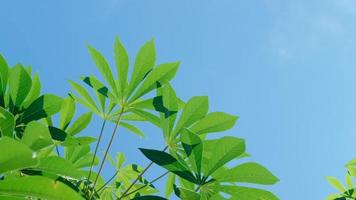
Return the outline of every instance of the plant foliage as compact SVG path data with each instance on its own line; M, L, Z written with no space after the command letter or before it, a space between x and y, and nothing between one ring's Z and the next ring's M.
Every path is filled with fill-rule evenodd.
M273 185L279 180L268 170L256 162L242 162L244 158L249 156L246 151L246 145L243 139L234 136L212 137L208 135L232 129L239 117L222 112L209 112L208 96L194 96L185 102L179 98L170 83L179 68L180 62L170 62L157 64L154 41L150 40L140 48L132 65L129 64L129 56L123 44L117 37L114 46L114 69L98 50L88 45L89 52L101 76L89 75L82 77L80 81L70 81L73 90L65 99L52 94L41 94L41 84L37 74L32 74L31 68L20 64L10 67L1 55L0 60L0 199L48 199L59 200L63 199L110 200L116 199L155 200L170 198L174 195L182 200L221 200L225 199L238 200L278 200L276 196L270 192L252 185ZM136 122L149 122L161 130L166 146L158 149L139 148L143 155L152 162L145 168L133 163L127 163L124 153L118 153L113 158L110 149L115 138L121 127L141 137L146 136ZM82 134L90 123L94 115L100 117L103 122L96 138ZM146 172L156 165L162 167L166 172L151 181L144 177ZM109 179L103 179L102 172L107 160L115 169ZM155 186L155 182L166 177L166 188L161 190ZM79 114L75 111L78 104L87 108L88 112ZM105 133L109 135L108 145L103 147L101 141ZM115 126L111 132L107 132L109 122ZM105 150L102 156L97 155L100 149ZM159 197L163 192L166 197Z
M347 172L345 179L346 184L345 185L340 181L337 178L329 176L330 177L326 177L328 182L337 190L338 190L339 194L333 194L328 196L326 200L355 200L356 198L356 188L352 180L356 178L356 158L354 158L345 165Z

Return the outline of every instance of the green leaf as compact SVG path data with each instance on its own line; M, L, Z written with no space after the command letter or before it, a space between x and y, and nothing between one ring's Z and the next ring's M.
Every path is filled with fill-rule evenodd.
M147 77L142 84L137 90L135 94L130 98L130 102L134 101L138 98L146 94L156 88L158 83L162 85L163 85L171 80L175 75L179 67L180 62L175 62L171 63L168 63L159 65L152 70L152 71Z
M356 158L355 158L351 160L344 166L347 167L355 167L356 165Z
M32 79L32 84L31 89L24 102L23 106L26 108L34 101L40 96L41 86L38 74L36 74Z
M49 131L51 135L52 139L60 142L64 142L66 139L68 135L66 132L56 127L50 126L48 126Z
M73 88L82 98L76 97L73 95L72 95L75 99L76 100L80 103L84 105L84 106L88 108L93 112L100 113L100 112L95 102L90 95L86 89L80 85L72 81L70 81L70 83Z
M208 114L204 117L204 118L200 120L191 127L190 130L197 134L203 134L215 132L221 132L229 129L233 127L235 123L238 118L237 116L233 116L222 112L213 112Z
M197 193L191 190L187 190L189 189L175 187L174 189L175 193L179 198L180 196L180 199L185 200L200 200L201 198L201 196Z
M92 118L92 112L87 112L82 115L68 128L67 133L72 136L77 134L81 132L83 130L89 125Z
M31 121L33 122L28 123L25 129L22 139L21 139L23 143L30 147L32 150L37 151L41 149L49 146L53 144L53 143L50 132L47 126L44 125L36 121Z
M88 145L96 141L97 139L93 137L89 137L85 136L83 137L76 137L78 138L72 137L67 137L63 143L60 144L63 146L75 146L84 145Z
M345 192L345 189L342 183L334 177L329 176L325 178L328 180L327 181L336 189L340 191L341 193Z
M220 191L228 194L232 195L231 200L280 200L275 195L270 192L264 190L253 188L238 186L219 186Z
M202 156L202 153L203 145L201 140L199 136L192 132L187 129L185 129L182 131L181 138L181 142L189 161L191 164L195 172L197 172L199 175L201 171Z
M223 166L230 161L236 158L245 152L245 143L243 139L241 139L234 137L230 136L226 136L219 139L211 140L205 140L203 146L204 146L203 155L204 174L206 177L210 175L219 168Z
M247 183L262 184L269 185L274 184L278 182L278 178L273 175L272 173L262 166L257 163L249 162L250 163L245 163L234 167L225 171L217 176L213 177L217 180L221 182L242 182Z
M169 173L168 176L166 183L165 192L165 197L168 198L170 197L174 190L173 184L174 186L175 182L176 175L172 173Z
M124 94L125 87L126 87L128 83L127 78L129 63L129 58L127 52L125 48L118 37L115 38L114 51L114 56L117 69L118 76L119 80L120 92L122 94Z
M158 127L160 127L160 119L158 117L151 113L147 112L143 110L135 109L131 109L132 112L137 115L141 117L146 121L150 122Z
M139 148L141 149L139 150L150 160L160 166L177 175L191 182L195 183L197 182L194 176L189 170L189 169L184 166L175 158L169 154L165 152L156 150Z
M127 97L131 95L138 85L152 69L155 63L156 56L155 49L154 41L150 39L150 41L144 44L140 49L137 55L135 60L134 67L128 89L126 92Z
M126 159L124 154L120 152L118 153L117 153L116 157L117 163L116 167L119 168L121 168Z
M0 196L8 196L10 197L14 196L21 197L25 198L30 196L42 199L59 200L84 200L84 198L79 194L63 183L59 181L49 179L42 176L27 176L29 177L24 177L17 179L0 181Z
M60 112L60 118L59 127L64 130L67 128L73 117L75 113L76 108L74 99L70 96L69 96L64 99Z
M56 113L60 111L62 104L63 99L59 97L51 94L45 94L36 99L25 111L22 120L22 122L27 123L31 121L37 120L51 116Z
M78 179L82 178L84 174L80 171L77 170L75 166L74 166L68 161L60 157L56 156L51 156L43 158L39 159L39 164L35 167L34 168L42 171L61 176L68 176L73 178Z
M16 65L10 72L9 80L10 96L15 106L20 107L31 89L32 81L31 77L21 65Z
M131 107L137 109L142 109L155 110L154 99L156 98L149 98L144 100L138 99L130 104Z
M176 95L175 91L169 83L165 84L162 88L161 86L161 91L163 107L166 108L165 113L161 112L161 124L162 128L165 138L169 138L171 134L172 129L173 129L176 118L179 108L179 99Z
M88 46L89 51L91 55L96 66L111 88L115 96L119 96L119 95L115 81L115 80L112 73L108 63L102 54L91 46Z
M146 196L141 196L135 197L131 200L167 200L167 199L162 197L149 195L144 195Z
M111 101L116 102L117 102L117 99L109 90L104 84L93 76L87 76L82 78L84 82L85 83L92 88L98 93L102 95L101 96L109 98Z
M353 185L352 177L350 176L351 175L347 173L346 176L346 182L348 189L350 189L354 188L354 183Z
M90 147L87 145L82 145L80 146L70 147L66 147L65 150L65 159L66 159L72 163L76 168L81 168L91 166L92 158L93 160L93 156L94 155L90 154ZM98 164L99 160L97 156L94 161L94 166Z
M4 109L5 108L0 107L0 132L2 137L4 136L13 137L13 133L15 126L15 121L14 117L11 113Z
M145 137L144 133L139 129L136 127L130 124L124 122L120 122L120 125L128 130L133 133L136 134L142 138Z
M0 96L4 96L6 89L8 78L9 68L7 63L4 57L0 54L0 87L1 85L0 90Z
M174 132L175 133L173 136L177 135L183 128L187 128L195 122L201 119L207 114L208 110L208 97L204 96L195 96L197 97L192 97L186 104L183 110Z
M37 157L35 153L32 150L22 143L8 137L1 137L0 140L0 173L2 173L13 170L17 170L32 166L37 164Z

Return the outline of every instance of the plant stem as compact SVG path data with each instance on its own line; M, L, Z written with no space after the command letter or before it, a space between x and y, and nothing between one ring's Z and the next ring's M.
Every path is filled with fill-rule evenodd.
M132 194L139 191L140 190L148 186L149 185L150 185L162 178L170 172L168 171L164 173L156 178L150 182L144 185L129 193L126 193L128 194L122 196L121 198L123 198Z
M96 184L102 170L107 157L107 155L109 151L115 136L121 120L121 118L124 112L124 108L121 108L121 110L118 117L117 121L115 125L115 127L113 131L108 145L105 151L105 153L102 161L101 162L98 173L97 174L95 180L93 184L93 192L90 197L89 200L91 200L93 196L95 189Z
M98 193L99 192L106 186L116 177L119 172L119 169L117 169L114 175L112 177L111 176L109 180L105 182L105 184L98 189Z
M130 190L134 185L144 174L153 164L153 162L149 162L151 163L145 167L145 168L137 177L126 190L119 199L119 200L123 198ZM163 152L167 150L168 146L167 146L162 150Z
M102 124L98 140L96 144L96 145L93 158L91 162L89 173L87 180L88 179L89 181L92 173L92 171L93 166L97 153L101 140L105 126L106 122L106 119L104 119Z
M58 156L60 157L59 149L57 145L55 145L55 148Z

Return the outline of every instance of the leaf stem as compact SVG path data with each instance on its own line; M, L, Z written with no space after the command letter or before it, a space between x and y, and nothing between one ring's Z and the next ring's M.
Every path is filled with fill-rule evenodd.
M122 196L121 198L123 198L132 194L133 194L146 187L149 185L153 184L154 183L165 176L170 172L168 171L164 173L153 180L151 182L147 183L144 185L129 193L126 193L128 194Z
M59 150L58 145L55 145L55 148L58 156L60 157L60 154Z
M119 199L119 200L126 196L126 195L135 184L144 174L153 164L153 162L150 162L149 165L148 164L145 168L137 177L126 190L121 196ZM168 146L167 146L162 150L163 152L167 150Z
M105 151L105 153L102 161L101 162L98 173L97 174L95 180L93 184L93 192L90 197L89 200L91 200L95 191L95 187L99 177L102 170L107 157L107 155L109 151L116 134L117 130L119 126L119 124L121 120L121 118L124 112L124 108L122 107L119 114L117 121L115 125L115 127L113 131L108 145Z
M92 170L95 160L99 146L102 138L103 132L105 128L106 123L106 119L104 119L102 124L98 140L96 144L94 153L93 158L91 162L88 178L87 178L89 181L92 173Z

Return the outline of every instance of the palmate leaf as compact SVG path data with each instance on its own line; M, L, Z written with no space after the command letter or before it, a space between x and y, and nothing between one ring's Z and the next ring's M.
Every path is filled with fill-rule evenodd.
M251 163L246 163L236 166L221 173L217 176L213 177L217 180L221 182L242 182L247 183L262 184L269 185L274 184L278 182L278 178L273 175L272 173L262 166L257 163L249 162Z
M163 86L162 87L157 89L157 95L161 95L162 97L162 106L164 109L165 107L164 112L160 111L160 117L161 121L160 122L163 133L166 140L170 138L172 130L174 126L177 114L179 110L179 99L176 94L172 86L168 83Z
M41 85L38 74L37 74L33 76L32 80L32 84L31 89L28 94L24 101L23 106L26 108L35 100L40 96L41 89Z
M97 98L101 106L103 112L105 112L106 104L105 105L106 98L108 98L114 103L118 103L118 98L114 96L106 86L100 81L93 76L87 76L83 78L84 83L85 83L94 90L97 96Z
M70 83L72 87L80 96L81 97L78 97L74 95L72 95L76 101L86 107L93 112L96 113L100 114L101 113L95 102L92 98L89 93L85 88L78 84L72 81L70 81Z
M246 187L238 186L218 186L219 190L223 192L231 195L231 200L262 200L260 199L267 200L278 200L278 197L277 197L273 194L271 192L260 189Z
M129 102L133 102L134 101L138 98L151 91L157 87L157 83L159 83L163 85L171 80L175 75L178 69L180 63L178 62L175 62L171 63L161 64L154 68L150 74L146 77L142 84L137 90L134 95L130 98Z
M4 57L0 54L0 106L3 107L4 105L4 98L7 85L8 79L9 68L7 63Z
M114 51L114 57L116 65L118 76L120 91L121 94L124 94L125 91L124 91L128 84L127 77L129 65L129 58L127 52L125 48L118 37L115 38Z
M9 82L10 96L15 106L20 107L23 102L30 91L31 90L32 80L30 76L27 71L26 71L22 65L19 64L10 70Z
M132 113L133 113L141 117L146 121L150 122L158 127L160 127L161 123L160 125L160 119L155 115L149 112L143 110L137 109L131 109Z
M29 177L18 178L20 179L6 180L0 181L0 196L11 197L15 196L24 198L29 196L43 199L60 200L69 200L67 199L76 200L85 200L79 194L63 183L59 181L49 179L42 176L27 176Z
M230 136L226 136L219 139L211 140L207 140L203 142L204 147L203 156L203 172L206 177L210 175L214 172L219 168L225 165L225 164L241 155L245 152L245 143L243 139L238 138Z
M93 156L90 152L90 147L87 145L79 145L81 146L70 147L66 147L65 150L65 159L69 161L77 168L87 167L91 165L91 163ZM98 160L96 157L95 160L94 165L96 165L98 164Z
M168 199L159 196L147 195L145 196L141 196L135 197L131 200L166 200Z
M75 120L71 126L67 129L67 132L68 134L73 136L79 133L83 130L89 125L92 118L92 112L88 112L83 114Z
M177 175L191 182L196 183L197 183L197 181L194 176L190 171L190 170L183 165L175 158L169 154L168 153L156 150L139 148L141 149L139 150L150 160L160 166Z
M66 129L73 118L73 117L75 113L76 108L75 104L75 100L70 96L69 96L64 99L60 112L59 128L66 130Z
M174 190L174 187L173 187L175 183L176 175L175 175L171 173L169 173L168 176L165 187L165 197L168 198L170 197Z
M195 134L187 129L184 129L181 134L181 142L189 161L191 164L195 172L199 174L201 173L202 153L203 149L203 145L201 140L200 137Z
M329 176L325 178L327 179L327 181L336 189L340 191L341 193L345 192L345 189L343 185L339 180L334 177Z
M68 136L70 137L66 137L65 141L61 143L61 146L65 146L68 147L73 146L88 145L96 141L97 139L93 137L84 136L82 137L74 137Z
M111 88L111 89L116 97L120 96L119 95L115 81L115 80L112 73L108 63L102 54L91 46L88 46L89 51L91 55L96 66L99 70L102 75Z
M13 170L17 170L36 165L38 160L36 154L28 147L24 144L8 137L1 137L0 140L0 173L2 173Z
M31 121L37 120L51 116L56 113L60 111L62 104L63 99L59 97L51 94L46 94L41 96L34 101L30 105L25 111L23 115L22 120L23 123L27 123Z
M133 133L141 137L141 138L145 137L144 133L138 128L135 126L131 124L123 122L120 122L120 125L128 130Z
M44 125L39 122L35 121L31 121L33 122L28 123L25 129L22 139L21 139L23 143L30 147L32 150L37 151L41 149L49 146L53 144L51 134L47 126Z
M0 107L0 132L2 137L4 136L13 137L13 133L15 126L15 121L14 117L11 113L4 109L5 108Z
M231 128L235 125L235 123L238 118L237 116L233 116L222 112L214 112L207 114L204 118L200 120L191 127L190 130L197 134L204 134L208 133L219 132L227 130Z
M188 127L194 123L195 122L201 119L207 114L208 110L208 98L205 96L195 96L197 97L192 97L186 104L178 121L174 131L174 135L172 136L176 136L184 127Z
M154 41L155 40L150 40L142 46L136 56L133 70L130 82L127 90L126 91L126 96L129 97L139 84L152 69L155 64L156 56Z
M174 191L175 193L180 199L185 200L199 200L201 199L201 195L191 190L180 187L178 187L174 186Z
M45 172L62 176L68 176L73 178L78 179L82 178L84 176L83 172L79 171L71 162L67 161L67 160L57 156L48 156L50 157L46 157L39 159L39 164L35 167L32 169L39 170Z

